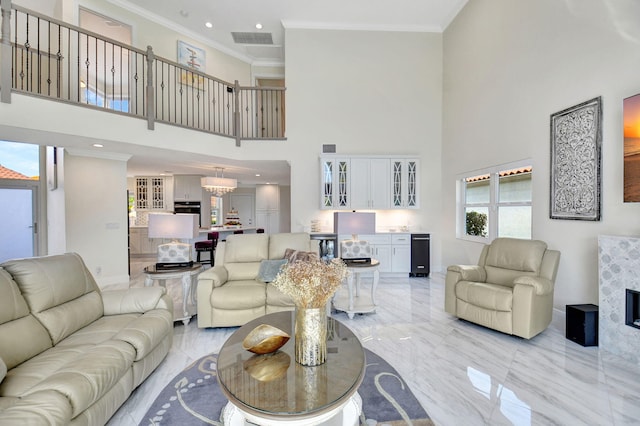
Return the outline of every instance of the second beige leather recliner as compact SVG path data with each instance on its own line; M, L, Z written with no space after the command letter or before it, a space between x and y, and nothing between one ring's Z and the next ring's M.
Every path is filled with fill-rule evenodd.
M530 339L548 327L552 319L554 284L560 257L560 251L546 249L547 245L544 241L507 238L497 238L490 245L485 245L481 253L478 265L454 265L448 267L445 284L445 308L446 312L468 321L506 333Z
M216 252L215 266L198 275L197 295L198 327L226 327L239 326L266 314L294 309L295 305L290 297L281 292L274 286L259 279L261 264L265 261L283 259L287 249L318 253L318 240L311 240L309 233L281 233L277 234L245 234L228 236L226 242L219 243Z

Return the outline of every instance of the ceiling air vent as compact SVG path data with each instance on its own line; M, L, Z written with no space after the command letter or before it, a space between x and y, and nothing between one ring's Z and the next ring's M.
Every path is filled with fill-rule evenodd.
M235 43L240 44L266 45L273 45L272 33L252 32L231 32L232 36Z

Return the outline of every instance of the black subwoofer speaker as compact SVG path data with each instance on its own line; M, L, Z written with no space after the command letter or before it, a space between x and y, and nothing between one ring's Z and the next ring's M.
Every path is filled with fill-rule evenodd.
M591 304L580 304L576 305L566 305L566 338L576 342L583 346L598 346L598 306Z

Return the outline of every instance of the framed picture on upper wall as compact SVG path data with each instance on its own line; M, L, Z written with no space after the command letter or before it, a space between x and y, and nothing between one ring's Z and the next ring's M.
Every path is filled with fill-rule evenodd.
M179 70L180 74L179 79L180 83L188 85L192 85L199 89L202 89L204 84L204 77L195 73L204 73L206 64L206 54L205 50L182 41L178 40L177 49L177 63L189 69L187 70Z
M557 219L587 220L596 221L600 220L601 188L601 175L602 103L601 96L588 101L566 109L551 115L551 159L550 218Z
M623 104L624 162L624 202L640 202L640 94L624 99Z

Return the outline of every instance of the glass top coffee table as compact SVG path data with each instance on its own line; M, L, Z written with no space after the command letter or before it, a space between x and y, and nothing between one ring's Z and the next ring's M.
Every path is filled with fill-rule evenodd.
M220 351L217 362L217 375L220 386L229 401L223 412L224 425L245 425L245 420L261 425L356 425L361 412L362 402L357 390L364 376L365 366L365 355L361 343L351 330L333 318L328 318L327 362L317 367L306 367L294 362L294 311L269 314L252 321L239 328L225 343ZM291 339L277 351L271 354L256 355L242 348L243 339L259 324L268 324L281 329L290 335Z

